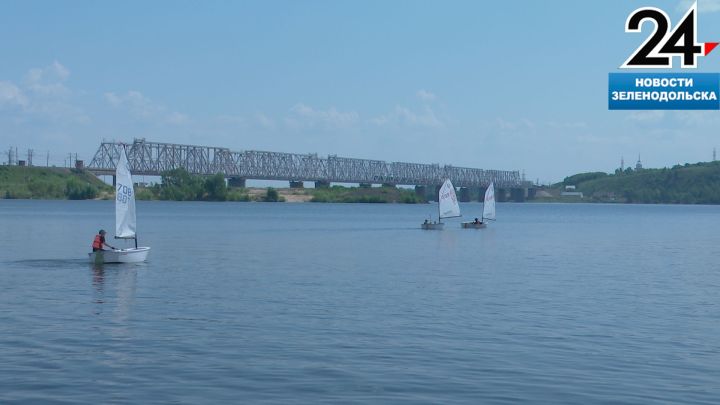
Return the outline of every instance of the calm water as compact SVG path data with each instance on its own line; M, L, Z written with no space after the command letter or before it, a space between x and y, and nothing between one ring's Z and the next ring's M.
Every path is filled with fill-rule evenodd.
M461 230L453 219L441 233L416 229L437 206L138 202L140 244L153 246L148 263L91 267L85 260L95 232L102 227L114 232L112 202L0 201L0 403L318 403L538 403L718 403L720 397L720 268L718 264L720 207L498 204L498 221L485 230ZM480 214L480 204L462 206L467 218Z

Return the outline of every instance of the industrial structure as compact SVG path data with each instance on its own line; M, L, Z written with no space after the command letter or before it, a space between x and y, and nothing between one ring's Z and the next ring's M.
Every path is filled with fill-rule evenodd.
M340 157L333 155L321 157L315 154L301 154L247 150L236 152L227 148L152 142L136 138L133 143L125 144L118 142L102 142L87 169L98 175L113 175L120 148L125 147L133 174L161 176L164 171L182 168L195 175L212 175L220 173L227 178L230 185L245 187L245 180L288 180L291 186L302 186L302 181L314 181L316 187L326 187L333 183L356 183L367 186L374 184L415 186L419 193L429 187L439 187L448 177L459 190L463 200L463 189L483 189L493 182L498 189L511 191L513 200L523 200L527 194L529 185L522 181L519 171L488 170L444 165L396 162Z

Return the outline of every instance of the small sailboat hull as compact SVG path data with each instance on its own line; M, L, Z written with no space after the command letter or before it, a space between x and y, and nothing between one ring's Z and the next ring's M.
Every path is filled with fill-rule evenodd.
M483 229L487 227L487 224L485 223L464 222L463 222L461 225L462 229Z
M421 225L421 229L426 230L443 230L444 228L444 223L424 223L422 224Z
M91 263L99 264L112 263L138 263L146 261L148 255L151 247L139 247L137 248L133 248L117 250L106 250L89 253L89 258Z

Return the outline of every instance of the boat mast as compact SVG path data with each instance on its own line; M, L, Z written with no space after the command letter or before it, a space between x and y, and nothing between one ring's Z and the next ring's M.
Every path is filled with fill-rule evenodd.
M483 197L483 204L481 214L481 221L479 222L483 223L484 221L484 208L485 202Z
M441 188L439 192L438 193L438 223L442 223L441 220L442 219L441 216L440 206L441 204L440 199L441 201L441 197L442 185Z

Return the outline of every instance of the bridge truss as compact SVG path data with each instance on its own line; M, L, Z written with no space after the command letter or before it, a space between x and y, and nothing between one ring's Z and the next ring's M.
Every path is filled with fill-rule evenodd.
M330 155L324 158L314 154L302 154L256 151L251 150L235 152L226 148L151 142L136 138L130 145L117 142L102 142L87 169L97 174L113 174L119 157L120 148L125 147L132 172L136 175L160 175L165 171L182 168L193 174L204 175L222 174L226 177L263 180L309 181L406 185L440 185L448 177L456 187L485 187L493 181L500 188L522 187L522 180L519 171L488 170L444 165L395 162L341 157Z

